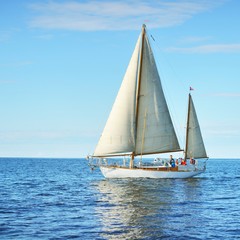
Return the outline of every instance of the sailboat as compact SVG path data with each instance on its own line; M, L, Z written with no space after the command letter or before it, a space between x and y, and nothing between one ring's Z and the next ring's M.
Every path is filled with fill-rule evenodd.
M183 151L180 147L164 94L157 68L146 30L146 25L142 25L142 29L120 88L105 126L99 141L92 156L88 156L90 168L99 167L103 175L107 178L187 178L192 177L205 171L206 167L206 160L202 164L196 159L201 158L207 159L207 156L196 113L191 94L189 94L186 135L186 141L184 153L183 164L172 159L155 158L152 162L144 162L143 156ZM124 158L121 165L118 161L120 157Z

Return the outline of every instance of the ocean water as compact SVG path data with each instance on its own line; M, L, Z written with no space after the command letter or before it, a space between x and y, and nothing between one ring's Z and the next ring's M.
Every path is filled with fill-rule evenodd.
M84 159L44 159L2 158L0 162L0 239L101 239L225 239L240 239L240 160L221 159L212 159L208 161L206 172L191 179L171 179L107 180L103 178L99 170L91 171Z

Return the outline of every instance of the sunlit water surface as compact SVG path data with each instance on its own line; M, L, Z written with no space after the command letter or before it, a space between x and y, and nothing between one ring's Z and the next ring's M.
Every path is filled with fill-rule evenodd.
M240 239L240 160L212 159L208 161L206 172L192 179L142 179L108 180L104 179L99 170L91 171L84 159L23 159L1 158L0 163L0 239L123 239Z

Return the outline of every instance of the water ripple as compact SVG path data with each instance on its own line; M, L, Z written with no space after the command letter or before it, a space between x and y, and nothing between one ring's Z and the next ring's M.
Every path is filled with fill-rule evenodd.
M197 239L240 239L240 208L239 204L240 194L240 179L239 175L240 169L237 161L228 160L209 160L207 172L195 178L189 179L165 179L160 180L146 179L133 180L129 179L108 180L104 179L98 169L92 173L87 167L85 160L75 159L0 159L0 239L115 239ZM225 169L225 161L228 161L229 168Z

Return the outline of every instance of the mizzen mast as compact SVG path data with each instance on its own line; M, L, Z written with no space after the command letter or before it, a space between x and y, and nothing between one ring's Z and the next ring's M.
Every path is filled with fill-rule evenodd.
M190 100L191 96L189 92L188 107L187 119L186 130L186 135L185 150L184 158L185 162L187 160L188 144L188 137L189 133L188 135L189 130L189 126L190 114Z

